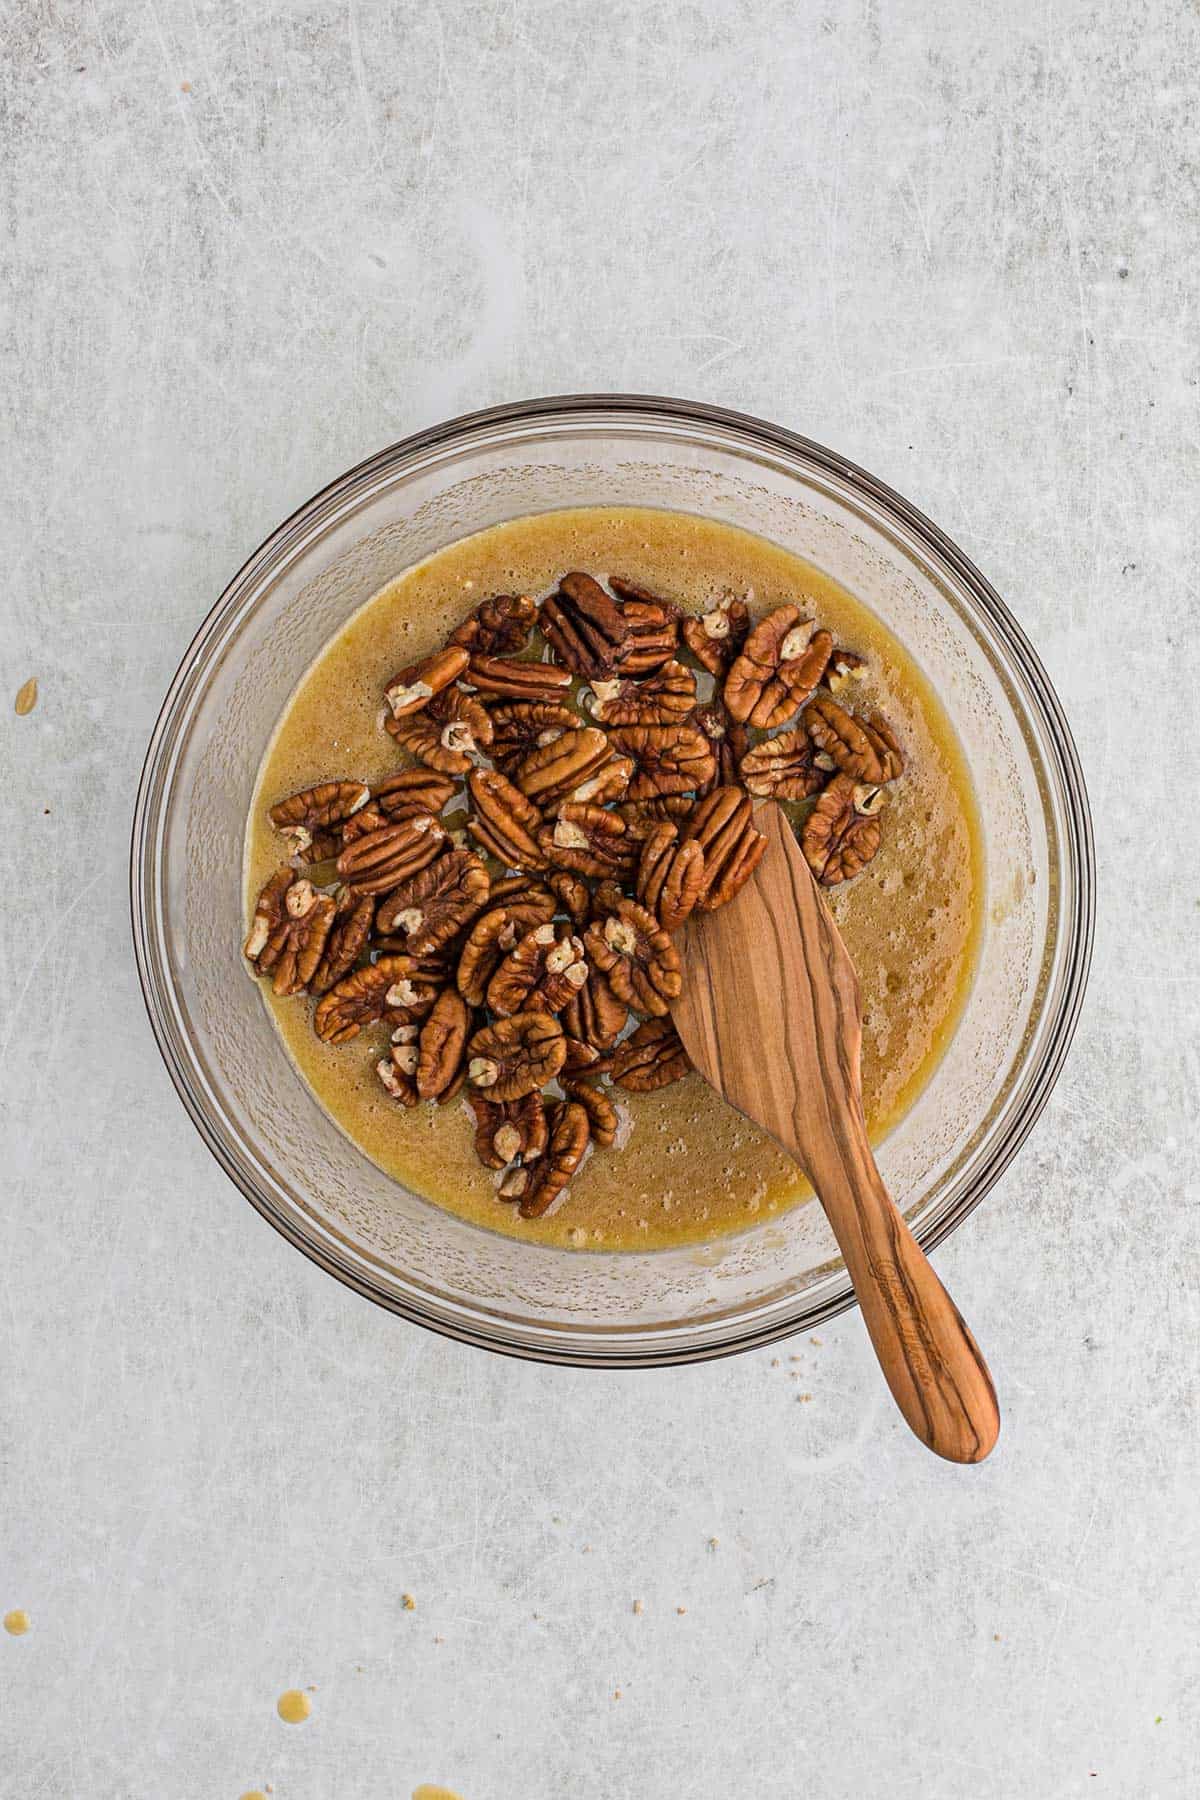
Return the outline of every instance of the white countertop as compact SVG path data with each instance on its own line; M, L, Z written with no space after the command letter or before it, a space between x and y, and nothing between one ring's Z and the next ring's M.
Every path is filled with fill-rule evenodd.
M437 1780L468 1800L840 1800L1194 1796L1200 1789L1200 1657L1196 1627L1200 1261L1197 785L1196 17L1171 3L954 6L943 0L664 5L538 0L100 2L12 11L0 92L3 710L3 1266L0 1272L0 1610L27 1608L29 1635L0 1638L0 1792L17 1800L227 1800L272 1783L274 1800L398 1800ZM342 468L421 425L502 399L591 388L677 393L762 413L844 451L931 513L991 577L1038 645L1074 724L1095 811L1102 902L1091 990L1066 1075L1017 1165L936 1259L988 1352L1006 1412L1000 1449L979 1471L937 1465L906 1433L883 1394L856 1314L793 1346L692 1369L608 1377L513 1364L424 1335L341 1289L273 1234L211 1162L174 1096L144 1020L127 930L126 843L137 773L161 695L194 628L232 572L278 520ZM273 1711L281 1689L314 1684L312 1719L286 1728ZM11 697L35 673L40 704L17 719Z

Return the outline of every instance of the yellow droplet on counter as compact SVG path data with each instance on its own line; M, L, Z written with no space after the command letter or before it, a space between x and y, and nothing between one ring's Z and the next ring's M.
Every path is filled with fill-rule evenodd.
M291 1689L281 1694L277 1702L277 1711L280 1718L291 1725L303 1722L310 1716L312 1705L309 1695L301 1690Z
M410 1593L405 1592L402 1596L402 1605L404 1610L409 1611L415 1610L416 1606L416 1601L414 1596Z
M238 1800L266 1800L266 1797L262 1790L251 1790L242 1794Z
M31 677L20 687L15 697L14 710L18 716L26 716L32 712L37 703L38 695L38 683L36 677Z
M3 1624L5 1631L12 1636L22 1636L30 1629L30 1621L28 1613L22 1609L14 1609L4 1615Z
M450 1790L438 1785L422 1784L412 1792L412 1800L461 1800L461 1797Z

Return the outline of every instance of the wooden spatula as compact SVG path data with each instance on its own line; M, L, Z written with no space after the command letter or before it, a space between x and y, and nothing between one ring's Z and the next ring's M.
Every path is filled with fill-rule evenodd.
M684 962L683 992L672 1008L676 1029L695 1067L733 1106L770 1132L808 1175L829 1219L859 1301L878 1360L901 1412L917 1436L939 1456L969 1464L987 1457L999 1433L999 1414L991 1378L974 1339L897 1210L876 1168L864 1122L861 1092L861 1007L858 981L848 953L783 813L772 803L758 810L754 821L768 835L768 848L750 881L730 904L712 913L694 913L677 939Z

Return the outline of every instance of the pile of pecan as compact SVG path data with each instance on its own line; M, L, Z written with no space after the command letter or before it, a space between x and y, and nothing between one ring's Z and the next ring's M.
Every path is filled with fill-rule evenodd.
M543 602L508 594L483 601L436 653L400 671L386 684L384 725L411 762L373 787L352 779L330 780L279 801L269 813L292 858L267 883L257 901L244 954L280 995L315 995L314 1027L320 1039L339 1045L382 1023L390 1038L376 1071L385 1091L404 1107L464 1095L474 1115L476 1153L526 1219L541 1216L566 1189L590 1146L611 1147L620 1127L612 1088L644 1092L676 1082L690 1066L668 1015L682 976L672 935L695 909L714 910L739 892L766 848L753 819L753 796L807 804L795 813L804 853L817 879L830 887L857 874L878 852L884 787L903 772L902 751L882 717L856 718L835 696L865 665L789 603L752 624L746 601L728 596L697 617L615 576L607 586L574 571Z

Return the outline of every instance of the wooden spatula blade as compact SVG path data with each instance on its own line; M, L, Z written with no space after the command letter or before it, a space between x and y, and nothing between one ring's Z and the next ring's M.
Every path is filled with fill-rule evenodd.
M732 1104L770 1131L807 1167L809 1138L817 1132L826 1140L837 1127L830 1097L849 1096L860 1106L861 1010L857 975L784 814L774 805L760 809L755 821L769 838L768 850L753 877L732 902L713 913L693 914L679 940L686 973L683 991L673 1008L673 1021L693 1064Z
M714 913L694 914L679 937L684 967L683 991L671 1010L680 1037L696 1069L737 1108L771 1133L807 1172L834 1230L885 1377L910 1427L932 1450L951 1460L974 1463L989 1454L999 1432L999 1415L990 1376L973 1338L888 1195L874 1162L863 1118L861 1090L861 1001L853 965L783 813L772 804L755 814L769 845L752 878L733 901Z

